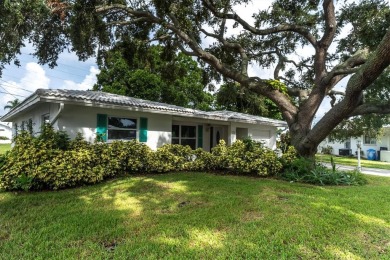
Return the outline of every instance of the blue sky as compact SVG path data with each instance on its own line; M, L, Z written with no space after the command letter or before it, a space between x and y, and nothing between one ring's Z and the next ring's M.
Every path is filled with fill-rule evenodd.
M29 45L21 50L21 54L19 57L21 66L11 65L6 66L0 79L0 92L7 92L5 93L0 93L0 115L5 114L4 107L8 102L17 98L23 100L38 88L69 89L77 89L84 90L91 89L96 82L96 75L99 71L94 57L84 62L78 60L77 56L73 53L64 52L60 56L58 62L58 66L51 70L47 65L39 65L34 57L30 54L33 50Z

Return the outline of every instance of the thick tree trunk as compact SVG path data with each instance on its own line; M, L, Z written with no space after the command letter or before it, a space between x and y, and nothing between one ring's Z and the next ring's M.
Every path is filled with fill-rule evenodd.
M322 141L318 140L312 140L308 141L307 136L310 131L311 126L311 122L310 120L305 122L305 124L301 123L303 122L298 122L290 126L290 130L291 144L294 146L298 153L298 155L314 161L315 159L315 155L317 152L317 148L319 144Z

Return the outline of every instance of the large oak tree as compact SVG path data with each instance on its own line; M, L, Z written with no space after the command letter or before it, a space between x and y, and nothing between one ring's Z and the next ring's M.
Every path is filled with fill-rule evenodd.
M197 57L211 77L218 79L227 79L237 82L243 88L272 100L277 106L288 124L293 144L302 156L313 156L319 143L336 127L347 118L375 113L386 114L390 113L390 103L387 99L376 102L364 98L364 93L374 86L390 87L374 83L390 64L390 23L388 2L383 0L367 0L355 1L336 10L335 0L305 0L299 1L275 0L270 8L262 11L246 10L247 15L241 16L236 11L238 6L245 6L249 0L49 0L25 0L17 1L5 0L0 10L0 60L4 63L14 60L20 48L27 39L33 42L40 62L54 66L59 53L68 47L83 60L95 54L97 50L106 50L122 39L130 37L151 42L156 41L170 49L176 49L187 55ZM332 107L318 123L312 126L313 120L321 104L327 96L333 98ZM251 65L274 69L273 78L263 78L248 71ZM343 92L334 88L344 79L348 79ZM304 52L310 53L300 57L296 54Z

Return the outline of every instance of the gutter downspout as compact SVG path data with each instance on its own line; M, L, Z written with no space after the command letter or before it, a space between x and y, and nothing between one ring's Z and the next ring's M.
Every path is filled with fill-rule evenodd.
M64 103L60 103L60 105L59 109L57 113L54 117L50 124L52 127L58 119L61 112L63 111L64 107Z

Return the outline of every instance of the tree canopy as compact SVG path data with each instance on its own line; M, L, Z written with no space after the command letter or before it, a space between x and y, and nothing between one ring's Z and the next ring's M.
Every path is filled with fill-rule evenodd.
M221 85L215 95L215 103L217 109L221 109L256 115L268 117L276 119L282 119L281 113L276 105L272 101L267 98L258 95L247 89L241 87L238 83L232 82L227 82Z
M17 1L5 0L0 10L0 37L3 43L0 50L0 59L3 64L13 61L26 40L33 42L39 62L54 66L60 52L67 48L76 53L82 60L94 55L97 51L110 49L128 37L139 40L160 43L167 49L178 50L189 56L197 57L211 79L236 81L241 88L268 98L278 107L289 126L292 143L302 156L313 156L319 143L344 120L352 117L373 114L388 114L390 110L389 100L372 101L364 96L371 91L387 91L390 85L372 84L383 74L390 63L390 9L386 0L362 0L336 4L333 0L304 0L300 1L274 0L269 9L256 11L249 15L241 16L237 10L247 5L250 0L150 0L109 0L29 0ZM327 95L334 99L333 107L312 127L313 118ZM274 70L273 78L263 78L249 69L253 65ZM335 88L344 78L346 82L342 89Z
M120 43L110 51L104 52L99 55L99 68L101 72L97 76L97 83L93 88L97 90L151 100L187 107L209 110L212 106L213 98L212 94L206 91L207 83L203 79L203 71L198 66L197 62L190 57L180 53L166 53L163 47L159 45L146 45L138 42L126 41Z

